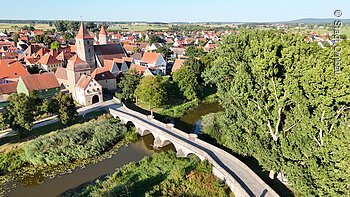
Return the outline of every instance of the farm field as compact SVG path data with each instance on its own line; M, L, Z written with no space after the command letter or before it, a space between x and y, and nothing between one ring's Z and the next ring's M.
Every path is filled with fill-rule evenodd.
M311 29L304 29L306 30L298 29L293 29L290 31L295 32L315 32L319 34L329 33L327 32L329 32L333 34L334 32L334 30L333 29L329 29L317 28L318 29L313 28ZM350 26L348 25L346 26L344 26L340 28L340 34L344 34L348 37L346 38L350 38Z
M128 31L132 32L137 31L146 31L148 30L163 31L161 30L165 31L169 29L170 25L166 24L114 24L107 29L110 31Z
M24 24L8 23L0 23L0 32L6 31L5 30L5 29L9 32L13 31L17 31L20 27L22 27L26 25L28 26L31 24ZM37 29L47 30L55 28L53 27L55 26L50 27L49 24L34 24L33 26Z

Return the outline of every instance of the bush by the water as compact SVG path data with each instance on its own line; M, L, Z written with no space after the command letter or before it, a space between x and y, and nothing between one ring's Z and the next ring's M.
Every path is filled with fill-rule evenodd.
M17 150L6 153L1 153L0 158L0 174L3 173L8 172L21 167L26 164L39 165L56 165L77 160L91 157L105 152L119 141L124 138L130 139L130 137L126 127L105 116L102 116L96 120L92 120L86 123L80 124L39 137L23 144Z
M189 101L180 105L175 106L168 109L165 109L159 112L159 114L166 116L169 116L175 118L179 118L181 117L190 111L194 109L199 105L199 100L197 99L193 99L195 100Z
M119 169L112 175L105 180L98 180L92 185L85 187L81 193L76 193L75 196L219 196L228 196L232 195L228 187L211 173L211 166L206 162L202 162L198 157L184 158L177 158L174 152L156 154L151 157L147 157L139 162L129 164Z

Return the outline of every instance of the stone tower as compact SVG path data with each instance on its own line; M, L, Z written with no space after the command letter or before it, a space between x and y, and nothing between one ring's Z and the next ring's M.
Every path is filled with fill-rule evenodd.
M94 70L96 67L95 59L94 54L94 49L93 45L94 41L93 37L92 37L84 26L82 22L78 33L75 38L76 42L76 52L79 58L89 64L91 68L91 70Z
M108 35L106 31L105 30L104 26L102 24L101 27L99 34L99 44L102 45L106 45L108 42L108 37L107 37Z
M68 62L66 70L66 76L68 83L68 87L66 87L69 91L69 92L73 94L73 97L75 94L75 86L78 81L82 75L90 75L91 73L91 66L86 62L82 60L77 56L79 55L75 55L69 59Z

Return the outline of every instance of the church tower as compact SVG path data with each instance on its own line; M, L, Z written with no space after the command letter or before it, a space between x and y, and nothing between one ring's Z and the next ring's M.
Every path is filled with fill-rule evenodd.
M78 33L75 38L76 42L76 52L79 58L89 64L91 68L91 70L94 70L96 67L95 59L94 54L94 49L93 45L94 41L93 37L92 37L84 26L82 22Z
M108 37L107 37L108 35L106 31L105 30L104 26L102 24L101 27L99 34L99 44L102 45L106 45L108 42Z

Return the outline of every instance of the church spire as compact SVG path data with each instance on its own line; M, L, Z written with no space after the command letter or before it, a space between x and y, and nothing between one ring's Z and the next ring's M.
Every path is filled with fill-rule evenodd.
M99 35L107 35L107 33L103 25L102 24L100 30Z
M93 39L93 38L87 30L86 27L82 24L84 23L81 23L80 28L77 35L76 34L76 39Z
M103 25L101 25L101 28L99 34L99 43L100 45L104 45L108 44L108 35Z

